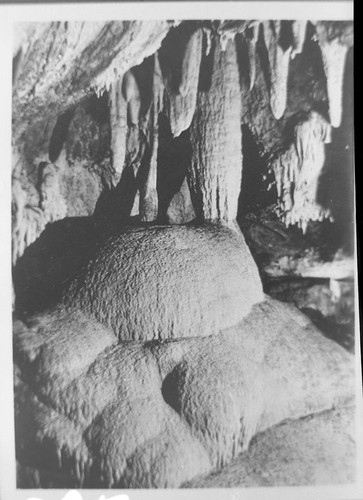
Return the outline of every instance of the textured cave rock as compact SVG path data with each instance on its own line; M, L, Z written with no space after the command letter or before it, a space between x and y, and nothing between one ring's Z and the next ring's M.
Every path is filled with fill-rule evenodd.
M239 229L215 225L205 225L200 227L174 226L163 226L125 230L102 246L87 267L64 294L64 300L68 307L78 307L111 328L120 340L146 340L211 335L236 324L247 314L255 303L263 300L262 287L257 270Z
M207 220L221 220L230 221L236 218L242 171L241 167L242 163L241 106L241 101L238 70L235 45L234 41L229 41L224 52L218 39L214 43L210 56L212 60L210 80L210 86L198 92L197 107L191 129L192 159L190 173L190 184L197 217Z
M269 299L254 306L250 314L237 326L218 335L171 340L162 343L118 342L116 336L108 329L79 311L58 309L30 318L26 324L19 321L14 324L14 352L17 363L15 396L16 400L17 456L23 466L38 467L42 476L65 475L63 486L104 487L176 487L227 463L248 448L251 452L251 460L263 465L267 453L257 439L249 444L254 435L286 419L292 419L351 404L354 393L354 358L333 342L324 338L306 317L290 306ZM342 462L341 479L348 478L351 473L348 462L345 468ZM274 465L284 470L284 458L278 454ZM289 481L301 481L298 470L291 473ZM314 423L305 430L310 435L315 432ZM324 470L324 462L316 458L316 465ZM274 447L274 428L268 432L273 436L269 446ZM307 424L291 424L292 432L296 429ZM329 478L333 469L325 471Z
M288 421L270 429L254 438L248 453L243 453L222 469L187 483L182 487L193 488L207 488L292 486L308 486L339 485L347 482L352 483L356 480L355 467L355 457L356 449L354 443L355 434L354 423L354 409L350 407L338 410L334 409L317 414L295 421Z
M17 28L22 32L26 32L28 36L18 36L21 42L18 50L22 51L21 64L17 72L16 89L13 100L15 121L14 128L16 137L25 128L20 125L27 122L27 117L33 118L51 110L54 115L77 102L88 93L91 87L102 89L109 86L116 74L120 77L129 69L157 50L172 24L167 21L115 21L111 22L91 22L25 23Z

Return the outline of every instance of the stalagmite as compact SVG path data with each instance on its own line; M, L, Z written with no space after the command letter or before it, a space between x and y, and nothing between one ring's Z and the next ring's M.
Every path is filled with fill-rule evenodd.
M293 48L291 54L291 58L293 58L298 54L302 52L306 34L307 21L303 21L299 20L300 21L293 21L292 24L293 46Z
M242 160L241 107L241 101L235 42L230 40L224 53L221 49L220 44L216 43L214 49L214 62L210 88L206 91L198 91L197 110L191 127L192 161L190 172L190 184L193 202L197 217L207 220L222 220L229 221L234 220L237 214L238 200L240 190L242 167Z
M284 50L279 43L280 39L281 21L263 21L264 31L264 36L265 44L267 49L270 68L270 104L272 112L277 120L283 116L286 106L287 96L287 88L289 69L289 64L292 48L291 46Z
M153 99L150 117L151 128L150 133L150 142L149 146L151 150L150 155L149 167L144 185L140 189L140 214L142 222L152 222L157 218L158 212L157 178L157 163L158 141L158 115L161 105L160 101L161 97L160 88L160 70L157 53L154 57L153 88Z
M167 87L170 105L170 124L172 133L174 137L178 136L185 130L189 128L192 121L196 105L200 66L202 55L202 51L203 33L202 29L199 29L191 34L184 51L180 71L181 77L175 88L172 82Z
M120 179L124 166L126 151L127 125L127 103L122 91L122 80L118 78L111 86L109 93L110 123L111 127L111 142L112 160L113 168L115 173L112 179L112 183L115 187Z
M341 41L338 37L330 39L328 35L328 28L325 23L319 23L316 24L316 30L322 55L324 68L327 80L327 89L329 101L329 112L331 125L334 127L339 127L341 122L342 112L342 104L343 82L346 56L349 47Z
M250 77L249 90L252 90L255 82L256 74L256 44L258 39L260 23L256 21L246 33L246 39L248 47L249 67L249 73Z
M306 233L308 221L320 221L326 218L332 218L329 210L319 205L317 197L319 178L325 162L325 143L330 143L330 126L323 117L313 110L309 115L295 126L294 135L294 143L286 150L277 156L272 164L275 175L278 198L283 220L287 226L296 224Z

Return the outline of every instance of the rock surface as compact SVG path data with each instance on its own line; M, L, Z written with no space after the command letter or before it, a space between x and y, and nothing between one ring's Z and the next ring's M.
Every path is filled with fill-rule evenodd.
M67 307L75 307L93 316L112 329L120 340L146 340L211 335L240 322L255 303L263 300L262 287L257 270L239 229L216 225L205 225L200 227L184 226L158 226L125 230L118 236L111 238L98 252L85 271L64 294Z
M218 335L171 340L164 342L119 342L111 331L80 312L57 309L14 324L14 353L17 366L15 378L17 457L25 471L20 468L19 484L30 486L37 480L43 488L50 481L64 481L63 487L177 487L232 460L249 447L249 463L255 463L257 472L272 462L282 472L275 480L283 480L286 468L285 456L301 457L294 443L304 452L315 435L315 424L293 423L291 432L283 426L250 440L256 434L286 419L293 419L351 404L354 393L354 374L353 357L333 342L323 337L307 319L293 307L269 299L256 305L241 324ZM313 453L317 470L325 470L329 481L334 470L326 461L327 452L319 455L317 447ZM352 478L351 461L347 458L338 477L343 482ZM289 484L302 482L302 473L292 467L288 477ZM350 455L342 435L343 455ZM334 454L339 446L333 441L329 445ZM307 435L307 443L301 442L301 432ZM252 474L248 481L260 481ZM329 440L323 436L325 450ZM36 475L28 467L40 470ZM272 456L265 450L276 450Z
M355 468L356 464L355 456L356 448L354 443L355 435L354 423L355 419L355 409L349 408L330 410L295 421L287 421L255 436L247 453L243 453L227 466L218 471L192 481L182 486L188 488L227 488L246 487L307 486L336 485L355 482L356 478Z

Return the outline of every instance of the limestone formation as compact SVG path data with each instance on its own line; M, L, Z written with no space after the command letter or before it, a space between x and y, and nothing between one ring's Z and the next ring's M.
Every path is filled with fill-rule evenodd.
M260 22L255 22L246 34L246 39L248 46L249 70L249 91L254 87L256 76L256 44L258 40L260 26Z
M19 69L13 103L15 117L14 132L17 136L24 129L23 124L27 117L41 116L43 112L52 110L54 115L61 109L65 109L85 97L93 86L101 93L133 66L142 62L144 58L155 53L172 24L166 21L152 21L147 23L140 21L114 21L112 22L77 22L41 23L37 26L24 24L21 28L22 33L25 29L22 64Z
M65 303L70 307L78 307L112 329L119 340L147 340L211 335L236 324L247 314L255 303L263 300L261 282L255 265L239 230L221 226L206 225L199 227L172 226L126 229L107 243L65 294Z
M293 58L297 55L302 53L306 35L307 24L307 20L302 20L300 21L296 21L292 22L293 45L293 49L291 55L292 59Z
M343 33L334 33L334 27L329 23L319 22L315 25L318 39L322 54L324 68L327 80L327 89L329 100L329 114L332 127L339 127L341 122L342 108L342 97L343 81L346 57L348 49L351 44L349 35L344 37L346 30L343 30Z
M275 174L278 197L284 220L287 225L296 224L305 232L309 221L321 220L331 217L330 212L319 204L318 192L319 180L325 161L325 144L331 142L330 126L323 117L313 110L308 116L301 119L294 129L294 142L288 149L277 156L272 165Z
M187 42L180 49L183 53L178 67L173 68L171 75L166 75L166 85L169 101L169 109L171 131L174 137L179 136L182 132L190 127L193 117L195 111L199 78L200 66L202 55L202 47L203 33L201 29L198 29L189 35Z
M289 67L292 48L291 46L285 47L281 46L281 21L265 21L263 25L264 38L268 54L270 69L270 103L272 112L276 119L280 119L285 111L287 96L287 87L289 71Z
M47 470L49 475L65 474L64 486L138 488L177 487L237 457L242 450L250 450L243 463L255 462L258 471L262 469L267 458L266 445L276 448L277 456L272 464L284 473L286 453L277 453L285 439L284 430L272 429L249 444L254 435L284 420L306 416L350 404L354 393L354 358L331 341L322 337L305 316L291 307L272 300L268 300L254 306L251 312L239 325L220 334L203 338L197 337L153 343L135 342L117 342L116 336L108 329L77 310L67 311L61 308L29 319L26 325L18 321L14 325L15 354L19 365L18 373L28 373L26 383L16 376L17 433L22 444L18 451L18 459L26 463L31 455L34 466ZM315 433L313 418L312 425L292 423L292 433L302 427L309 437ZM300 469L292 469L286 480L288 484L301 481ZM315 458L317 465L330 481L334 471ZM343 481L352 474L348 461L339 474ZM250 484L259 479L252 475L247 478ZM290 446L295 447L293 434ZM300 450L307 449L302 442ZM347 425L353 426L348 417Z
M347 482L354 483L356 479L355 468L355 456L356 450L354 445L355 431L353 426L354 418L354 408L339 409L333 409L295 421L288 421L259 434L255 439L247 453L242 454L228 465L220 470L186 483L183 487L192 488L218 488L290 486L290 487L305 486L343 485Z
M198 219L230 221L236 218L242 171L242 137L240 124L241 120L241 101L235 42L229 41L224 52L216 41L213 50L213 70L209 89L198 91L197 108L191 128L192 158L190 172L190 184L194 208Z
M157 164L158 142L158 115L162 105L162 95L160 91L161 81L161 76L159 63L157 54L154 58L152 81L152 102L150 106L149 121L150 125L149 140L149 150L147 170L143 184L140 190L140 214L142 222L152 222L157 218L158 212L157 177Z
M109 92L110 112L111 138L111 143L110 148L112 152L112 162L115 173L114 185L116 185L120 179L124 166L126 154L127 121L127 102L122 91L122 81L121 79L114 82L111 87Z

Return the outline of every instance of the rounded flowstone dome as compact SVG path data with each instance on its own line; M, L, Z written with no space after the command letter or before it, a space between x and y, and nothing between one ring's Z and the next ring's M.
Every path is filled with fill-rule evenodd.
M82 273L71 285L64 297L66 306L79 308L111 328L121 340L148 340L211 335L239 323L249 312L254 304L264 299L261 283L257 268L243 237L238 229L214 224L207 224L198 227L186 226L159 226L144 228L130 228L110 238Z

